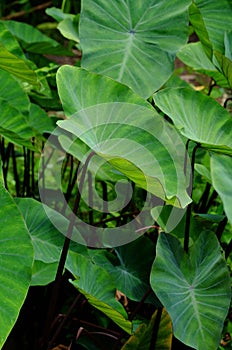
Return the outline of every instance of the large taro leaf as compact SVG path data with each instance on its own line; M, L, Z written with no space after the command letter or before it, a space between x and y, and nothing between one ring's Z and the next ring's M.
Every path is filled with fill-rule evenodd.
M181 48L177 55L179 59L183 62L188 66L199 72L207 75L214 79L217 84L222 87L228 88L230 87L229 80L226 75L219 71L209 58L207 56L202 46L201 42L197 42L195 43L191 43L186 45Z
M232 120L230 115L227 110L222 107L218 102L209 97L191 89L181 88L175 89L165 89L160 91L154 95L155 102L160 109L171 118L176 126L184 136L199 143L204 147L220 152L232 154L232 140L231 136L232 124Z
M230 303L231 294L229 273L224 259L221 254L221 249L215 234L208 232L202 232L189 251L189 256L185 253L178 240L173 236L163 233L159 235L157 246L157 254L152 268L151 277L151 284L153 289L171 317L173 324L174 335L184 343L198 350L216 350L218 346L223 325Z
M184 207L189 203L190 199L186 192L187 182L183 170L185 148L176 131L159 116L147 103L128 88L107 78L90 73L77 68L63 66L58 72L57 78L59 93L66 115L71 118L57 123L60 127L70 132L83 142L99 156L106 160L118 170L127 176L139 186L176 205ZM86 77L89 84L81 81ZM75 84L70 92L73 80Z
M90 262L90 260L85 257L76 254L71 252L68 257L66 264L67 269L77 278L71 282L87 299L90 304L105 314L124 330L131 335L131 323L128 319L127 314L125 310L121 304L116 299L116 287L114 281L108 272L102 268Z
M13 200L9 194L0 183L0 208L1 212L0 227L0 308L1 312L0 313L0 349L3 345L18 317L21 308L24 302L30 284L33 260L33 249L29 235L21 214Z
M176 53L186 41L188 35L187 31L188 23L187 11L191 1L187 0L146 0L140 1L135 4L134 0L121 1L109 0L84 0L80 18L80 41L83 52L82 66L92 71L109 76L116 80L126 84L143 97L148 97L168 80L173 70L173 64Z
M212 43L213 49L218 51L224 54L224 32L227 31L232 30L232 4L230 0L210 0L212 1L204 0L195 0L194 3L202 15L202 19L204 23L207 30L210 41ZM199 26L196 22L195 25L197 27ZM191 16L190 19L191 22Z
M157 322L158 316L158 310L153 314L150 321L148 325L142 323L132 336L128 340L124 345L121 350L151 350L151 342L153 341L153 337L154 327L159 327L157 334L156 340L152 350L170 350L172 345L172 326L170 317L164 308L161 315L160 322Z
M211 158L210 169L213 186L220 196L222 200L224 207L225 212L232 225L232 203L231 198L232 200L232 157L227 156L225 155L211 154Z

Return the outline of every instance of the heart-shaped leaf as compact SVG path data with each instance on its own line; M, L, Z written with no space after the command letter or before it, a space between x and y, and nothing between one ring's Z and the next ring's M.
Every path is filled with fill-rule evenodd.
M187 31L188 23L187 11L191 1L187 0L178 1L168 0L147 0L141 1L135 5L133 0L124 1L106 0L86 0L83 3L80 19L80 41L83 52L82 66L92 71L109 76L116 80L126 84L143 97L147 98L167 81L173 70L173 65L176 53L186 41L188 35Z
M0 259L1 263L0 272L0 298L1 302L0 323L0 349L3 345L18 317L19 313L27 294L31 279L33 259L33 249L30 237L21 214L13 200L0 182L0 207L1 213L0 228Z
M217 102L211 98L191 89L182 88L170 89L172 88L162 90L155 94L154 97L155 102L159 108L171 118L176 126L184 136L199 143L204 147L217 151L232 154L232 140L231 136L232 124L232 120L228 111Z
M229 274L226 263L221 254L221 249L215 234L207 232L203 232L191 248L188 256L184 251L176 237L163 233L159 235L157 246L157 254L153 266L151 274L151 284L153 289L171 317L175 336L187 345L199 350L216 350L219 343L224 321L227 314L230 303L231 294Z

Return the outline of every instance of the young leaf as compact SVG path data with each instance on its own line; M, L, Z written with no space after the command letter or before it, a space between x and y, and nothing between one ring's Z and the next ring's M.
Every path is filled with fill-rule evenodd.
M86 297L90 304L107 315L111 319L124 330L131 335L131 323L128 319L126 312L122 305L116 300L116 288L114 282L109 273L102 268L93 264L87 259L83 256L72 253L70 253L67 260L66 265L68 269L77 279L73 281L70 281L79 291L81 293Z
M0 274L0 298L1 302L0 323L0 347L1 349L18 317L21 308L25 299L30 285L33 260L33 249L30 237L20 212L10 195L0 182L0 199L1 219L0 223L1 227L0 234L0 259L1 263Z
M231 200L232 196L232 157L227 156L225 155L211 154L211 158L210 169L213 186L220 196L222 200L224 207L225 212L232 225L232 204Z
M184 251L179 242L175 237L165 233L161 233L158 238L156 258L152 268L151 277L151 284L153 289L171 317L173 323L174 335L184 343L198 350L216 350L219 343L224 321L230 305L231 292L230 287L230 278L226 263L221 254L220 246L216 237L213 233L203 232L191 248L188 256Z
M133 0L125 1L103 0L85 0L83 4L80 19L80 41L83 52L82 66L92 71L109 76L118 81L130 86L132 89L145 98L149 97L152 93L160 88L170 76L173 70L173 65L176 53L187 40L188 32L188 22L187 11L191 1L187 0L178 1L168 0L149 0L141 1L135 5Z
M160 91L154 95L155 102L159 108L171 118L176 126L184 136L199 143L204 147L220 152L232 154L232 140L231 136L232 124L232 120L230 114L217 102L211 98L199 92L190 89L182 88L178 88L176 89L165 89Z

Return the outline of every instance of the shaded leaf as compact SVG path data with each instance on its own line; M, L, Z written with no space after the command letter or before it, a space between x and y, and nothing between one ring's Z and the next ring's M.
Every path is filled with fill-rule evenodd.
M171 317L173 323L174 335L184 343L198 350L210 350L217 349L219 343L224 321L230 305L230 299L231 295L229 274L225 260L222 258L220 246L216 237L213 233L203 232L191 248L188 256L184 251L177 239L169 234L161 233L158 238L156 258L151 273L151 284L153 289Z
M152 316L150 321L148 325L142 323L135 332L123 346L121 350L150 350L151 348L151 342L157 317L158 310ZM172 325L171 320L168 314L164 308L161 316L160 323L156 325L159 327L156 340L155 345L152 350L170 350L172 343Z
M76 280L70 281L87 299L90 304L105 314L126 332L131 334L131 323L128 319L126 312L122 305L116 300L116 288L113 280L109 273L102 268L93 264L87 259L80 255L75 254L71 252L68 257L66 264L66 266L71 273L76 277Z
M109 76L129 86L140 95L146 98L161 87L170 76L173 70L173 65L176 53L187 40L187 31L188 23L187 10L191 2L187 0L180 1L166 0L148 0L138 3L135 12L134 0L118 2L111 0L88 0L83 3L80 19L80 41L83 52L82 66L92 71Z

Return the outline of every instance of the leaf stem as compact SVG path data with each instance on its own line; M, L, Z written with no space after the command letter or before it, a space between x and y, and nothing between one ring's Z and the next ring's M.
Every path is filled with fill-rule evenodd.
M192 207L192 201L188 206L187 208L186 215L185 229L184 240L184 249L187 254L188 252L189 246L190 228L191 215ZM192 182L193 184L194 176L194 167L196 152L199 147L199 144L197 144L194 148L192 152L191 162L192 178ZM190 197L192 194L192 187L191 190Z

